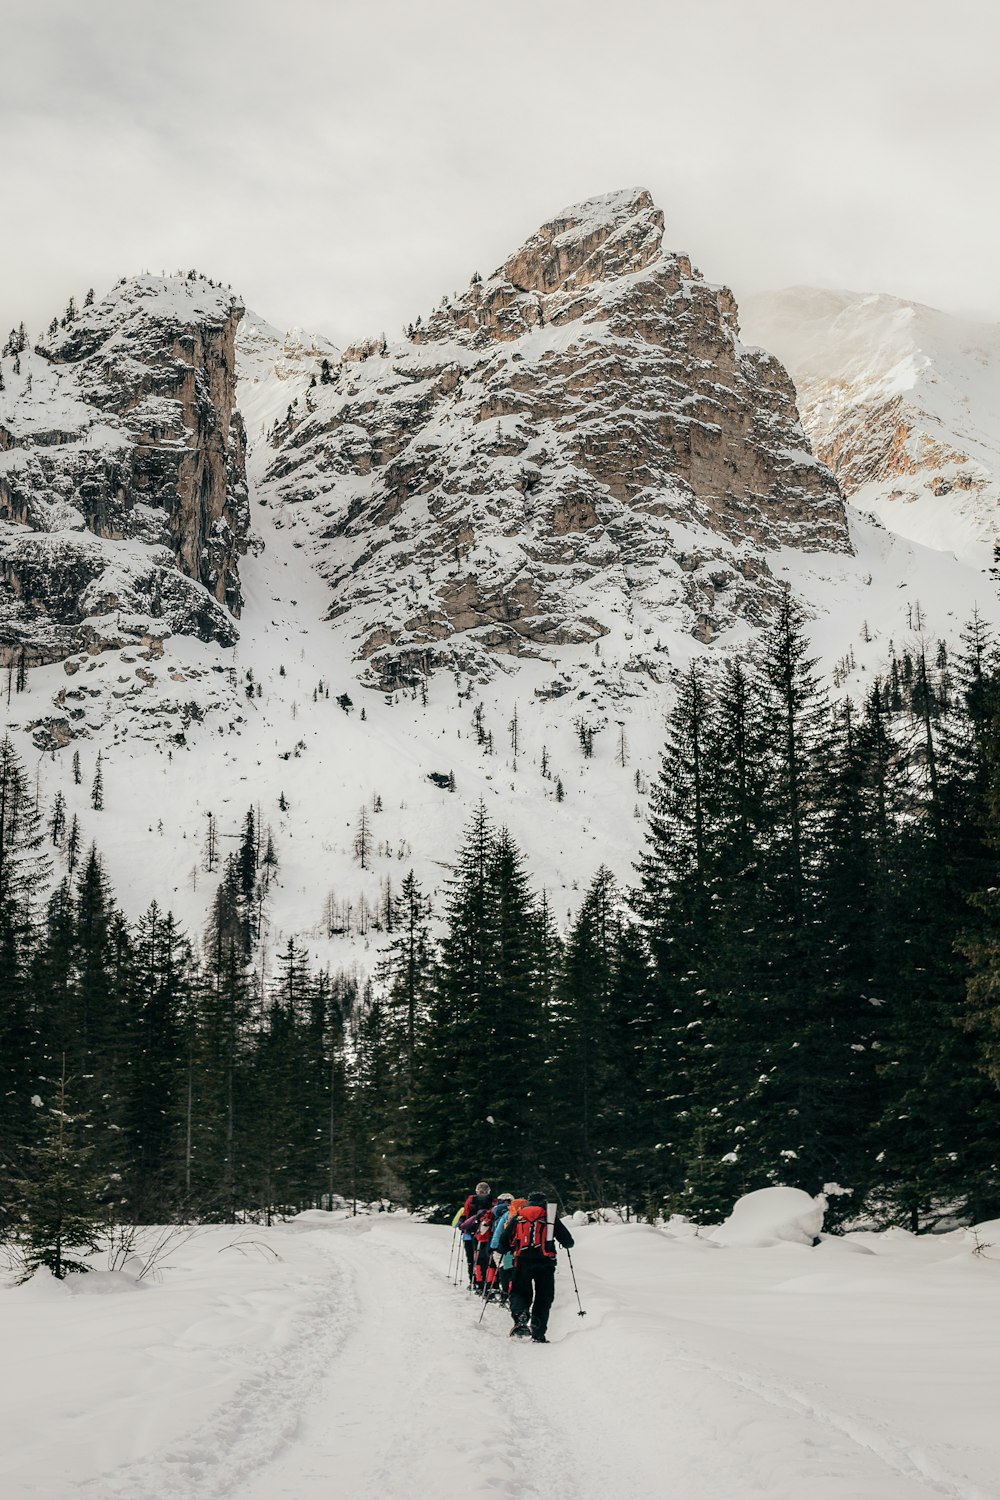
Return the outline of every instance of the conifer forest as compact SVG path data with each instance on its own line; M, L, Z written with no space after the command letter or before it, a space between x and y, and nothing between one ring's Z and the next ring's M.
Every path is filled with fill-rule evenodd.
M828 1193L832 1223L858 1219L921 1229L953 1214L974 1221L1000 1213L1000 653L980 620L970 621L958 653L930 641L891 659L862 702L831 698L814 673L797 607L787 597L754 660L731 655L717 669L694 667L680 680L631 890L597 867L565 932L508 833L473 807L441 910L434 911L411 872L373 918L387 945L370 978L320 968L290 939L265 982L257 919L282 855L249 813L200 932L184 932L158 902L132 925L122 915L96 847L85 848L59 802L40 807L8 739L0 750L0 1166L6 1233L23 1230L51 1264L52 1244L84 1246L106 1223L260 1219L332 1201L384 1199L430 1210L453 1207L478 1169L519 1191L538 1185L570 1208L616 1205L630 1215L717 1217L745 1192L777 1182Z

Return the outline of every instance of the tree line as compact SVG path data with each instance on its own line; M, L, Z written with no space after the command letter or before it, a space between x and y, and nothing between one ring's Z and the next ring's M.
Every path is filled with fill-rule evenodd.
M124 919L94 847L53 888L44 853L55 837L42 820L9 740L0 749L0 1163L5 1232L20 1234L51 1196L55 1160L67 1182L59 1191L98 1218L141 1221L269 1215L343 1198L449 1205L484 1171L516 1191L540 1186L571 1206L617 1205L630 1212L716 1218L743 1192L780 1181L829 1194L833 1215L923 1228L949 1216L980 1219L1000 1212L1000 657L982 621L972 620L957 653L921 642L874 679L862 702L829 699L815 672L798 608L787 596L753 657L691 666L681 678L631 889L598 869L567 932L560 930L508 832L475 809L436 914L411 871L393 900L388 944L370 980L322 969L290 938L265 982L258 957L262 887L278 866L272 844L263 859L250 813L239 849L225 863L197 946L156 902L134 925Z

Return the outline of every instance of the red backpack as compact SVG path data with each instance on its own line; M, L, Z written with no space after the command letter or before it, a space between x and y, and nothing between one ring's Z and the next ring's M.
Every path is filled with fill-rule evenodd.
M480 1215L475 1231L475 1239L481 1244L491 1239L494 1217L494 1208L489 1208Z
M537 1249L550 1258L555 1258L555 1250L548 1240L548 1228L546 1208L536 1205L525 1205L518 1210L511 1238L511 1247L516 1261L523 1249Z

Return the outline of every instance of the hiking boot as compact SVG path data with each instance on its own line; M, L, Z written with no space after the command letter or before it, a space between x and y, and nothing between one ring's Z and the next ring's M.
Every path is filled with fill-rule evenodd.
M545 1333L533 1332L531 1334L532 1341L539 1343L548 1343Z
M516 1322L512 1327L510 1331L509 1337L526 1337L530 1336L530 1329L525 1325Z

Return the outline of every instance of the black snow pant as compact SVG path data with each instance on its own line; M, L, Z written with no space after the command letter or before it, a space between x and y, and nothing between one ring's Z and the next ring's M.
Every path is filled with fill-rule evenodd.
M516 1324L524 1313L530 1312L530 1325L532 1334L537 1337L545 1336L550 1311L554 1298L555 1284L555 1260L551 1257L531 1262L523 1252L514 1270L509 1302L511 1314Z
M471 1286L473 1281L475 1256L478 1247L476 1240L471 1237L463 1237L463 1244L466 1254L468 1269L468 1281Z

